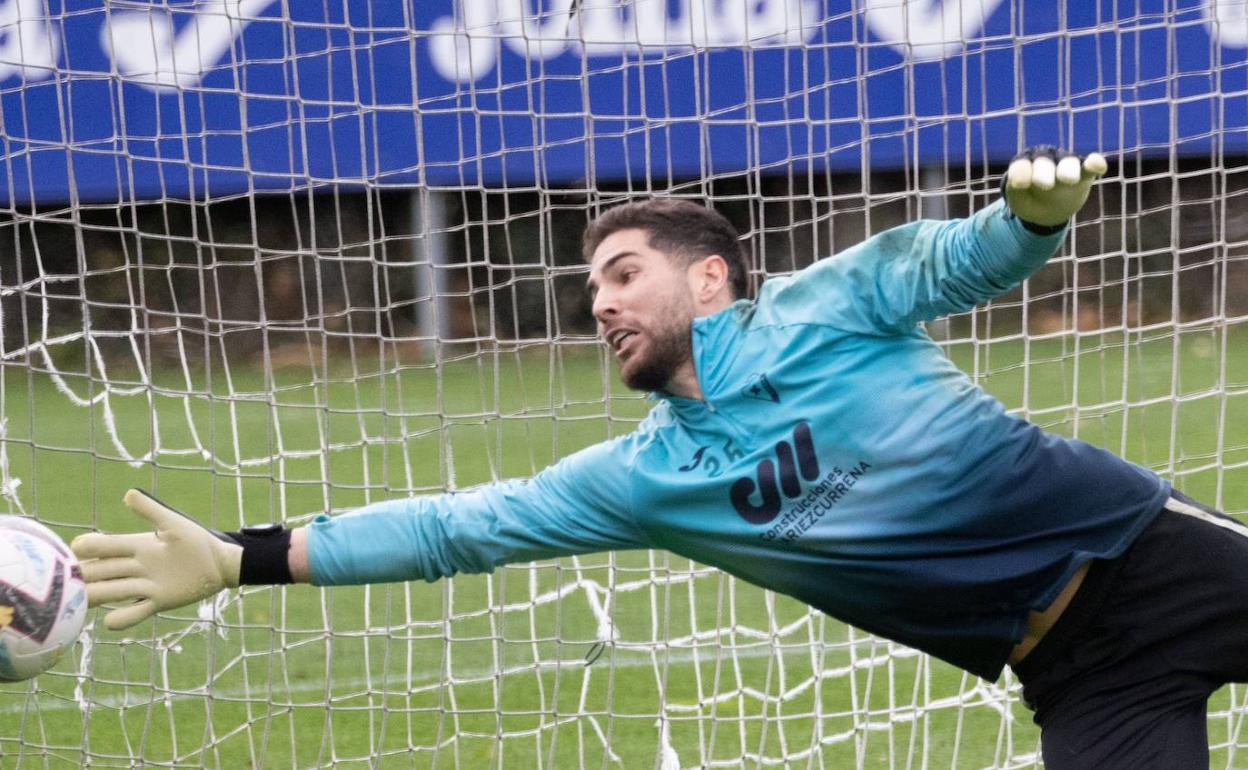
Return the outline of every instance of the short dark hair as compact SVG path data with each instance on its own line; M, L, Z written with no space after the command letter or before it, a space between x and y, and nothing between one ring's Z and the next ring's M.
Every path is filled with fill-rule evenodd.
M583 255L586 262L590 261L600 244L608 237L618 231L636 229L646 232L648 245L685 267L712 255L720 255L728 265L728 281L734 299L745 297L747 293L747 258L737 231L725 217L714 210L687 199L654 198L613 206L588 224L583 234Z

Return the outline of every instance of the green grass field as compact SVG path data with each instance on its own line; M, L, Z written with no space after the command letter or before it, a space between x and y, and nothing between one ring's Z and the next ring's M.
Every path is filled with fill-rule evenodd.
M131 767L136 759L185 767L656 767L666 744L683 766L1031 767L1038 734L1012 692L979 681L669 554L627 553L562 560L445 582L350 589L253 589L225 598L217 624L196 624L194 607L117 634L97 626L82 677L75 657L32 683L0 686L0 768ZM572 345L401 366L373 351L328 366L290 366L272 373L216 363L188 372L161 369L150 387L119 363L101 373L80 348L56 351L54 379L45 365L0 368L6 472L24 509L69 537L91 528L114 531L140 528L119 502L126 487L139 486L223 529L285 516L292 521L410 492L460 488L535 471L561 455L630 429L647 404L620 388L600 351ZM1050 429L1103 445L1169 475L1185 490L1239 515L1248 511L1248 327L1137 335L1099 334L949 346L952 357L999 398ZM1248 766L1236 710L1242 692L1218 694L1210 730L1217 766ZM618 636L590 666L602 619L609 617Z

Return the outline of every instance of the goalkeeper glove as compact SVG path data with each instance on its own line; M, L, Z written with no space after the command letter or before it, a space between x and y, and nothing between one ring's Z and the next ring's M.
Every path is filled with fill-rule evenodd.
M90 533L75 538L70 547L81 562L90 606L126 603L106 614L105 625L114 631L129 628L157 612L188 605L244 583L291 583L286 557L291 532L276 526L246 529L241 532L223 533L205 528L187 516L142 491L131 488L124 497L125 504L155 527L155 532L117 535Z
M1042 146L1023 152L1010 163L1003 184L1005 198L1010 211L1034 232L1056 232L1082 207L1088 196L1093 182L1107 171L1107 162L1100 153L1091 153L1082 161L1075 155L1061 155L1054 147Z

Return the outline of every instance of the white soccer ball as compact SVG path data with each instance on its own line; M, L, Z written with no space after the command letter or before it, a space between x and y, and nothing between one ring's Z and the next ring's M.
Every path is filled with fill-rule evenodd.
M0 681L12 682L32 678L56 664L80 635L87 613L86 588L77 559L59 537L44 526L30 519L16 516L0 516Z

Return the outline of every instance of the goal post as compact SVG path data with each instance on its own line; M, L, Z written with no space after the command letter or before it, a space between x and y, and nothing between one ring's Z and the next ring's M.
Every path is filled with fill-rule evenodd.
M956 363L1018 415L1142 463L1232 515L1248 514L1248 12L1235 0L1139 4L982 0L518 0L311 4L252 0L75 5L56 0L0 0L0 512L33 517L64 535L142 528L119 503L126 488L138 486L222 530L272 520L294 525L377 501L525 477L579 448L632 431L650 404L624 388L592 328L579 241L584 224L614 202L652 195L688 196L722 210L748 240L754 283L799 269L903 221L970 214L995 199L1003 166L1018 149L1043 142L1108 155L1112 163L1059 254L1017 291L927 327ZM601 554L519 565L447 581L333 589L249 587L115 634L91 622L71 659L32 682L0 686L0 766L187 767L1039 767L1037 734L1010 674L991 684L694 562L657 550ZM1244 690L1231 687L1214 697L1209 736L1219 764L1245 761Z

